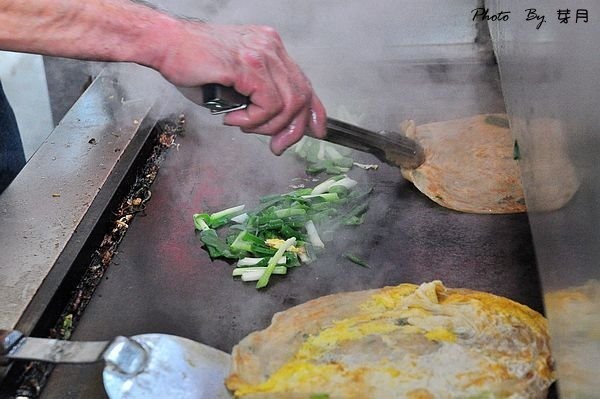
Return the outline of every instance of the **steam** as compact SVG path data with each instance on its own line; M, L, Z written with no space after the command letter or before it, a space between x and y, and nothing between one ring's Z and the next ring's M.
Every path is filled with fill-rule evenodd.
M265 24L275 27L281 35L288 51L308 75L331 116L361 125L372 130L399 130L400 123L406 119L414 119L418 124L469 116L479 113L505 111L494 67L489 65L490 49L480 48L475 42L477 32L469 13L477 4L476 0L447 5L435 0L413 1L383 0L366 6L364 2L283 0L279 1L245 0L212 1L184 0L154 0L153 4L174 14L218 23L241 24ZM270 192L264 192L264 185L238 181L231 169L252 168L256 181L273 182L273 173L277 173L278 181L299 176L298 164L287 153L278 159L269 153L266 137L241 134L236 128L226 129L220 127L221 119L190 103L175 91L157 74L144 73L143 77L125 76L137 83L131 97L150 96L164 97L168 93L168 104L162 112L186 112L189 134L199 137L188 140L188 145L206 146L227 140L227 152L214 159L213 171L224 177L224 186L231 191L219 198L225 202L210 204L194 204L193 214L202 206L210 206L218 209L243 203L252 204L262 195L285 192L287 187L272 186ZM189 187L174 194L178 203L189 203L189 193L195 187ZM368 214L385 215L386 204L375 204ZM376 162L371 156L361 154L358 160L368 163ZM395 185L403 180L398 172ZM356 237L340 237L346 241ZM478 84L464 84L474 80Z
M478 4L475 0L460 5L440 3L436 0L411 1L383 0L366 6L364 2L283 0L279 1L245 0L211 1L203 0L155 0L154 4L174 14L218 23L241 24L265 24L275 27L281 35L288 51L306 73L331 116L374 130L397 130L404 119L414 119L418 124L469 116L479 113L505 111L494 67L486 63L490 53L475 44L476 29L470 18L470 10ZM198 149L188 152L187 158L178 165L187 169L180 174L170 171L168 178L179 179L169 195L191 226L191 215L200 211L214 211L244 203L251 207L261 196L286 192L291 188L277 185L302 175L303 169L289 152L278 158L269 153L267 138L242 134L235 128L223 129L220 118L189 102L157 73L144 68L123 65L113 68L127 87L129 98L159 98L167 104L159 111L165 114L185 112L188 125L188 136L180 144ZM211 199L199 201L197 182L187 182L184 177L195 173L218 180L222 186ZM356 243L355 248L366 248L365 252L356 253L371 264L383 261L354 230L349 229L338 235L337 241ZM350 273L344 284L345 289L379 285L387 280L374 269L368 282ZM381 201L372 201L367 217L384 224L388 205ZM391 180L379 184L402 185L399 171L387 170ZM330 275L331 292L338 290L340 284L334 283L340 270L332 265ZM359 154L356 160L365 163L380 163L367 154ZM366 183L373 172L357 171ZM249 174L244 170L252 170L251 181L240 178ZM369 237L376 237L377 230L369 231ZM339 248L326 244L333 252ZM307 187L317 183L306 180ZM478 84L464 84L471 80Z

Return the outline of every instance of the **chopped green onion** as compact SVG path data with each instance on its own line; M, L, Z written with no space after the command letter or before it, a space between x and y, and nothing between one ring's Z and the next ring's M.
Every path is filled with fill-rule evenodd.
M312 189L311 194L314 195L326 193L332 185L336 183L337 181L342 180L345 176L341 175L343 176L340 176L332 177L319 184Z
M295 146L294 151L298 154L302 154L306 143L307 141L306 137L303 137Z
M339 200L339 196L335 193L325 193L321 194L317 194L305 195L300 198L307 199L314 199L318 198L328 202L333 201Z
M242 276L246 273L255 272L260 272L259 279L266 269L266 267L244 267L242 268L237 268L233 269L232 274L233 277ZM272 274L282 275L287 273L287 267L283 266L276 266L273 270ZM257 277L254 281L258 280Z
M348 177L345 177L333 183L329 188L330 190L336 187L341 186L349 190L356 186L358 183L357 181Z
M325 143L322 141L320 141L319 144L319 148L317 156L318 161L319 160L323 160L325 157Z
M306 222L305 226L307 233L309 239L312 245L317 248L324 248L325 246L318 234L317 230L312 220L310 220Z
M370 266L363 260L357 256L352 254L344 254L344 258L345 257L352 262L358 265L366 268L370 268Z
M209 253L209 256L214 259L220 257L231 258L233 259L239 257L231 251L230 246L224 241L219 238L215 230L209 229L200 231L200 240L202 241Z
M343 198L347 196L349 192L350 191L343 186L341 185L336 185L331 187L330 187L329 191L330 193L334 193L338 195L338 197Z
M293 267L300 266L301 259L300 259L304 254L305 256L304 251L299 252L298 254L288 251L285 252L286 261L285 263L286 267ZM302 247L306 248L306 244ZM308 263L310 262L306 262L302 261L304 263Z
M364 221L364 214L363 214L359 216L351 216L345 219L344 218L343 224L346 225L359 225L363 223Z
M314 187L298 189L284 194L266 196L260 199L260 204L254 209L244 212L245 207L241 205L210 214L194 214L194 227L200 231L199 236L211 258L224 258L237 261L235 274L241 276L243 280L258 280L256 287L262 288L268 285L271 274L281 273L280 267L290 268L311 262L317 258L317 250L324 247L324 241L333 240L335 229L344 225L354 225L362 223L368 206L367 197L373 189L356 191L356 181L343 174L339 173ZM219 237L215 229L226 224L227 228L224 238ZM296 249L281 250L293 237ZM318 145L311 145L311 150L316 159ZM323 153L337 156L336 152L325 149ZM333 166L330 159L323 160ZM236 269L246 269L245 272Z
M243 213L239 215L231 218L232 223L233 222L242 224L243 223L249 218L249 215L247 213Z
M304 215L306 214L306 210L301 208L287 208L285 209L280 209L275 211L274 214L279 218L284 218L297 215Z
M256 258L252 257L245 257L243 258L238 260L237 265L238 268L248 267L252 266L256 266L262 263L266 264L267 263L269 258L265 257L260 257ZM278 264L286 264L287 258L284 257L279 260Z
M229 208L228 208L218 212L212 213L211 216L212 219L218 219L235 214L238 215L244 210L245 206L246 205L241 205Z
M285 251L296 243L296 237L291 237L284 242L273 256L268 262L267 267L265 271L258 281L256 287L258 289L265 287L268 283L273 270L281 257L284 256Z
M275 251L265 245L263 240L257 236L254 235L245 230L240 232L230 246L233 250L248 252L261 255L272 255Z
M194 214L193 217L194 224L196 229L202 231L210 229L210 228L206 222L206 220L209 220L210 216L207 214Z
M347 171L351 169L354 164L353 159L348 157L344 157L337 159L333 160L333 164L339 168L340 170Z
M239 215L243 213L245 205L240 205L234 207L228 208L210 215L210 220L208 224L212 228L216 228L228 223L231 219L231 218Z
M325 151L327 155L328 155L330 159L335 160L342 158L343 158L343 155L338 152L333 146L326 146Z

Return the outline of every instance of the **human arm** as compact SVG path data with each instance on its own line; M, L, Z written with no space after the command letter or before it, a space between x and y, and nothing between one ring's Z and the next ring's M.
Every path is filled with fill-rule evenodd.
M233 112L225 116L224 123L240 127L244 131L272 136L271 149L276 155L301 138L307 127L319 138L325 135L325 110L304 74L288 55L279 36L272 28L260 26L206 24L173 17L147 6L126 0L89 0L84 2L76 0L0 0L0 49L90 60L133 62L156 69L172 83L181 86L195 86L211 83L217 83L233 87L239 92L250 97L251 105L245 110Z

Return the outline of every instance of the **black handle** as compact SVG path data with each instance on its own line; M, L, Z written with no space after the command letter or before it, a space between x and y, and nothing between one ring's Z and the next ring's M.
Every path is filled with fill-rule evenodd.
M220 114L242 109L246 108L250 103L249 98L239 93L232 88L218 84L206 84L206 85L195 87L177 87L182 94L190 100L197 104L209 109L212 114Z
M216 114L230 112L236 110L243 109L249 105L250 101L248 97L241 94L232 88L218 84L208 84L202 86L203 103L202 105L210 109L211 113Z

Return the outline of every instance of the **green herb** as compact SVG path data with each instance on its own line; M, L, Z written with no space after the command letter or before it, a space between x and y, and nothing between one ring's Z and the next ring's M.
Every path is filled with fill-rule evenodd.
M237 236L230 246L231 249L239 252L240 253L251 253L255 255L265 256L269 256L275 253L275 250L267 246L264 242L265 240L253 234L246 230L242 230Z
M281 245L277 251L273 256L268 262L267 266L261 276L256 285L257 289L263 288L268 284L270 277L274 270L281 257L284 256L284 252L296 243L296 239L297 238L293 237L288 239Z
M199 237L212 259L220 258L230 261L237 261L235 275L241 276L243 281L258 281L257 288L266 287L272 274L283 274L281 267L285 269L311 263L326 246L327 242L333 239L335 230L344 226L354 226L363 223L368 206L368 198L373 189L357 190L357 182L345 175L336 175L312 188L305 188L282 194L270 195L260 198L260 204L254 209L246 210L244 204L214 213L199 213L193 215L194 226L199 231ZM288 246L287 250L281 250L281 246ZM293 238L294 244L288 244Z
M307 163L306 174L318 174L323 172L334 175L344 173L350 170L354 166L354 161L350 155L351 151L347 148L308 137L304 137L294 148L295 153L299 158L304 159Z
M315 394L311 394L310 399L330 399L330 398L329 394L325 393L317 393Z
M239 206L233 207L211 214L194 214L193 217L196 229L200 230L204 230L207 228L212 228L214 229L222 226L230 222L233 218L242 214L246 205L241 205Z
M347 253L349 254L344 254L344 258L345 257L352 262L358 265L366 268L370 268L370 266L363 260L357 256L352 254Z
M507 118L505 117L498 116L494 115L488 115L485 119L485 123L496 126L504 128L509 128L509 122Z
M232 276L235 277L240 276L243 281L257 281L263 275L267 268L268 267L244 267L242 268L237 268L232 271ZM287 274L287 267L283 266L277 266L272 269L272 274L284 275Z
M239 257L234 253L232 252L230 246L226 242L219 238L216 231L212 229L200 231L200 239L203 243L209 253L210 257L214 259L222 257L232 259L236 259Z

